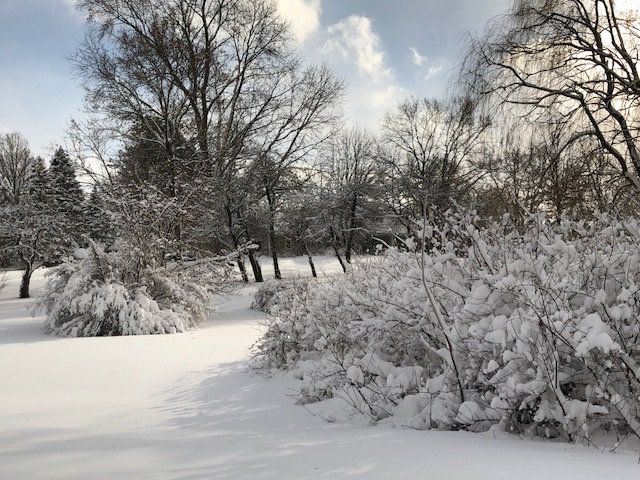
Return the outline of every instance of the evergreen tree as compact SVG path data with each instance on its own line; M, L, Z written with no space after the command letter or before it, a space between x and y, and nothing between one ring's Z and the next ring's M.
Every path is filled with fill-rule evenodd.
M40 157L36 157L32 166L29 178L29 184L27 190L29 196L29 200L32 204L35 203L42 207L46 204L50 209L51 205L51 188L49 184L49 178L47 169L43 159Z
M64 149L59 147L54 154L49 171L50 184L55 210L59 213L63 215L65 223L71 227L77 227L81 224L84 198L82 189L76 177L74 168L70 158Z
M74 246L83 242L83 236L85 232L84 223L84 194L75 174L75 170L70 158L64 149L60 147L54 153L48 173L52 205L52 212L55 216L57 225L66 234L60 246L60 258L69 252Z
M23 271L19 294L20 298L28 298L31 276L34 270L61 257L67 253L68 245L67 239L68 235L63 227L62 216L52 209L53 201L49 175L44 162L41 158L36 158L32 166L29 175L29 183L26 189L26 194L22 195L19 203L6 205L0 212L0 217L7 218L7 222L0 222L0 242L11 255L20 261Z
M107 207L104 197L104 193L100 186L96 184L93 188L85 203L84 208L85 230L87 235L92 239L106 245L110 245L113 241L113 228Z

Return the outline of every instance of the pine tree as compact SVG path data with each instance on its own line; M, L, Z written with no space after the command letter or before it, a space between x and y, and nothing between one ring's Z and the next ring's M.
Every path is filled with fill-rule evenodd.
M75 170L70 158L64 149L59 147L54 154L48 173L53 212L55 214L57 226L66 233L66 237L61 246L60 256L64 256L74 245L83 243L83 236L85 232L84 223L84 194L75 174Z
M36 157L34 161L29 178L29 183L27 191L31 204L40 207L51 208L51 188L49 182L49 177L47 169L43 159L40 157Z
M49 171L50 184L56 211L67 217L65 220L72 226L77 226L81 220L84 195L81 187L76 177L75 170L70 158L64 149L59 147L54 154Z
M32 165L25 194L21 196L19 203L6 205L0 212L0 217L7 218L7 222L0 222L0 237L7 245L6 249L13 256L20 261L23 271L19 295L22 299L29 297L29 289L31 276L34 270L59 258L67 253L68 244L66 240L68 236L62 227L61 215L57 214L53 208L53 200L48 171L42 159L37 157Z
M92 239L106 245L110 245L113 241L113 230L103 192L99 185L94 185L92 190L85 203L84 208L85 230L88 236Z

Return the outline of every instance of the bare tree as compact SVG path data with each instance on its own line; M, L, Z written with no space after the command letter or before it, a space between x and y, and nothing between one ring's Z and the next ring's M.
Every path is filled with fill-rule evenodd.
M508 212L519 227L531 213L545 212L558 221L565 215L582 218L590 217L595 209L606 210L610 201L625 190L620 188L620 177L608 168L599 145L588 136L568 142L575 132L574 126L563 121L563 117L557 115L553 108L549 108L541 119L535 123L515 122L503 131L494 131L494 142L488 142L476 166L484 173L482 181L477 185L477 199L482 212L496 217Z
M156 142L165 152L163 161L191 165L198 170L199 181L196 190L182 193L194 199L200 218L224 227L228 233L225 242L232 249L253 240L247 227L248 198L233 191L256 165L270 164L262 171L281 172L299 160L318 139L311 136L329 120L329 110L343 87L325 68L303 70L295 54L287 24L278 16L274 2L241 0L82 0L80 6L93 22L93 28L78 57L78 67L86 83L89 101L122 131L138 136L144 131L146 142ZM273 214L277 208L274 198L280 174L270 175L261 187L270 200ZM252 250L247 250L256 280L261 280L259 264ZM211 211L202 212L206 205Z
M256 145L257 157L252 166L255 173L258 178L267 203L269 214L268 227L270 248L274 267L275 278L280 279L281 274L278 262L276 235L276 220L284 195L304 183L305 175L299 167L314 150L327 140L338 117L336 108L339 104L343 93L343 85L326 67L316 68L311 67L299 73L294 71L290 81L290 88L288 94L279 99L271 114L272 119L268 123L268 127L259 136L260 144Z
M8 202L16 204L19 203L21 195L25 192L28 187L28 180L34 161L27 140L19 133L13 132L0 135L0 193Z
M328 211L324 213L328 237L342 268L346 271L346 263L351 263L355 240L358 233L367 229L374 203L372 198L380 176L381 170L377 157L377 141L372 134L362 129L352 128L339 135L327 145L322 161L321 169L323 173L323 188L326 199L324 208ZM344 247L344 263L338 249L339 244Z
M613 162L619 173L636 187L640 187L640 153L638 149L640 81L637 65L638 50L640 46L640 25L636 12L622 11L615 0L515 0L508 15L494 23L485 36L472 41L472 53L464 63L463 74L468 83L477 93L489 95L494 106L496 102L517 107L511 110L532 120L536 120L536 115L552 106L564 116L563 121L578 125L568 143L585 136L594 137Z
M322 245L324 225L320 222L320 212L324 206L322 197L317 190L315 184L311 183L303 189L287 197L287 203L283 206L282 223L283 233L298 249L299 254L306 255L310 268L311 273L314 278L318 276L313 257L314 248Z
M479 172L474 166L474 157L481 153L483 136L489 126L488 119L478 114L476 102L468 98L456 98L448 102L434 100L411 98L401 104L385 118L383 136L386 148L384 158L386 169L387 202L394 215L412 235L414 221L422 216L424 211L434 208L447 210L451 198L461 199L479 179Z

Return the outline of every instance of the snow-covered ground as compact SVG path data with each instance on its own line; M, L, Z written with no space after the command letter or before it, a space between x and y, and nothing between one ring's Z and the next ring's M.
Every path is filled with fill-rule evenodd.
M0 480L71 479L364 479L581 479L640 479L637 456L629 452L608 453L580 446L457 432L417 431L381 426L375 427L330 423L293 403L295 381L282 377L267 379L248 371L245 366L251 344L260 336L260 314L249 310L253 286L220 301L219 309L201 329L186 334L111 338L52 338L41 333L41 317L32 318L28 311L29 301L15 300L19 272L10 272L8 286L0 295ZM306 259L284 259L282 271L308 273ZM328 273L339 268L332 259L319 259L319 269ZM35 273L33 294L43 285L41 271Z

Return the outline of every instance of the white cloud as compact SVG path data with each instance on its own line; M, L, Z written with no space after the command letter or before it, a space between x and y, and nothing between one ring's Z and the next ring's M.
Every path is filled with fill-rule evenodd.
M367 74L374 80L380 80L392 74L391 70L385 67L384 54L380 46L380 39L373 29L372 21L367 17L358 15L352 15L327 28L329 36L322 49L326 53L336 53L340 55L346 60L353 60L361 71Z
M349 93L345 108L345 112L352 121L363 126L373 128L377 127L385 112L397 103L406 92L397 82L394 70L388 65L381 39L375 30L373 21L368 17L357 15L351 15L326 28L320 50L324 61L330 64L341 76L347 80Z
M429 80L436 76L443 71L443 66L442 62L438 63L429 62L427 56L423 55L414 47L409 47L410 56L413 64L418 67L420 72L424 72L423 77L424 80Z
M424 77L425 80L428 80L439 74L439 73L443 71L443 66L439 64L437 65L433 65L429 67Z
M419 53L417 49L414 47L410 47L409 49L411 53L412 60L415 65L420 66L427 62L427 57Z
M321 0L278 0L277 5L278 11L282 17L290 23L292 31L297 41L302 43L312 34L317 31L320 25L321 4Z
M395 84L390 84L383 88L375 91L370 94L370 98L371 102L374 107L379 108L385 109L391 105L395 104L399 100L405 90Z

